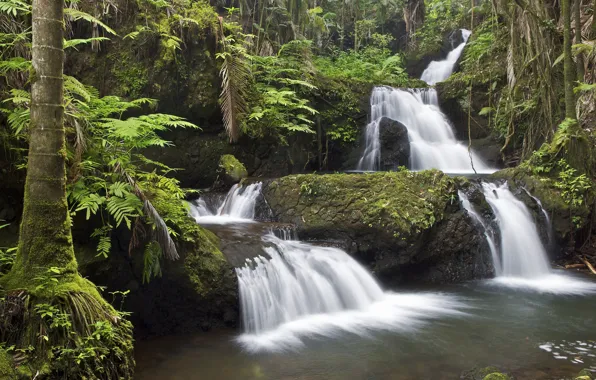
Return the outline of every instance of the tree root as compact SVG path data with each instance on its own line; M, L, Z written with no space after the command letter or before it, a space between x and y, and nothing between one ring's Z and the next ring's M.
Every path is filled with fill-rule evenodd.
M0 302L0 341L6 342L7 347L14 346L11 353L15 356L24 356L20 361L20 369L33 377L38 372L38 379L56 378L81 379L132 379L134 369L132 329L132 324L127 320L101 297L92 283L79 277L72 283L60 284L59 290L54 293L39 295L26 290L10 290Z

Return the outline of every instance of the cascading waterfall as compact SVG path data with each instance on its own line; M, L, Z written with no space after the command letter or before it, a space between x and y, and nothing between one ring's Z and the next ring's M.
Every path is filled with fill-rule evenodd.
M524 203L515 197L508 187L507 183L499 185L492 183L482 183L484 196L494 212L501 238L500 245L501 261L495 261L495 267L497 274L496 282L508 286L532 288L542 292L572 294L582 294L596 291L596 284L583 281L567 276L553 273L549 264L545 247L542 243L532 215Z
M236 269L239 285L243 325L246 332L238 340L247 349L253 351L267 350L277 351L301 348L304 338L331 337L342 331L364 336L375 330L411 330L430 318L448 315L463 315L460 310L463 306L457 299L441 294L405 294L401 295L384 292L370 273L342 250L330 247L320 247L297 241L283 240L271 234L263 238L267 257L258 257L247 261L246 265Z
M552 226L550 218L547 211L544 208L541 201L536 197L531 194L526 188L522 188L526 193L527 195L533 199L540 208L541 211L545 218L547 230L548 242L549 246L552 242Z
M431 85L432 85L445 80L452 74L454 67L462 53L467 42L471 34L471 31L462 28L461 31L463 42L447 54L449 55L443 61L432 61L424 71L420 79Z
M500 272L496 272L499 276L528 278L544 276L550 274L550 267L545 249L542 243L532 216L524 203L515 197L506 184L498 185L491 183L482 183L484 195L494 212L501 234L502 266Z
M407 128L410 144L410 165L412 170L421 170L435 168L450 173L473 173L474 169L479 173L489 173L495 171L473 152L468 152L468 147L457 141L451 125L444 114L440 111L436 89L411 89L405 90L386 87L375 87L371 96L371 115L372 121L367 127L365 135L366 139L364 153L358 164L358 170L378 170L380 161L379 125L382 118L386 117L400 122Z
M234 185L220 204L210 205L203 199L201 198L191 203L191 214L197 222L208 223L224 223L242 221L246 222L254 220L256 203L261 193L262 183L258 182L246 186Z

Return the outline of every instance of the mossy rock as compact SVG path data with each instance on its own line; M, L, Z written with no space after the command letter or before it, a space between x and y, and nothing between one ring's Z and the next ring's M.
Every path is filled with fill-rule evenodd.
M462 178L452 178L437 170L418 172L403 171L360 174L297 175L284 177L264 183L263 191L265 198L278 222L297 224L300 238L326 242L337 245L367 264L379 275L391 281L402 281L409 279L436 282L454 282L487 276L492 273L492 266L486 241L459 204L457 190L468 181Z
M226 154L220 157L218 168L218 173L221 179L225 185L230 186L239 182L248 176L247 168L234 156L230 154Z

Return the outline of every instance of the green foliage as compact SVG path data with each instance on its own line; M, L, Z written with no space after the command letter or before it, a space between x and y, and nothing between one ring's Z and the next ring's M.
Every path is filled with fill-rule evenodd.
M409 77L405 71L402 55L392 55L389 49L373 46L369 46L358 52L354 51L342 52L338 52L329 57L319 57L315 59L315 65L322 75L338 80L355 80L362 81L378 85L385 84L400 87L407 86L409 81Z
M157 277L161 277L162 273L160 262L162 255L162 251L159 245L155 242L151 242L146 245L144 250L143 257L144 266L143 267L143 283L147 283L151 281L151 279Z

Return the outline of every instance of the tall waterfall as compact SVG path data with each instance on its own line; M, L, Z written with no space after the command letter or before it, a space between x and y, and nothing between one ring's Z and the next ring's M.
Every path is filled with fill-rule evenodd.
M263 238L267 257L258 257L247 261L246 266L236 269L239 285L243 325L246 332L238 339L245 348L255 351L265 350L276 351L301 348L306 338L335 337L341 331L364 336L375 330L411 330L433 317L449 315L463 315L460 310L463 305L455 299L441 294L405 294L401 295L384 292L370 273L342 250L329 247L320 247L297 241L282 240L271 234Z
M410 144L410 164L412 170L421 170L434 168L451 173L473 173L474 169L481 174L495 171L473 152L469 153L467 146L457 141L450 123L444 114L440 111L436 89L399 89L387 87L375 87L371 96L371 122L367 127L366 132L365 151L358 165L358 170L378 170L380 161L379 123L382 118L386 117L400 122L407 128Z
M421 79L430 85L432 85L445 80L452 74L454 67L462 53L471 33L471 31L465 29L461 29L463 42L450 52L449 52L445 60L439 61L432 61L422 74Z
M257 199L261 193L262 182L251 184L247 186L234 185L229 191L223 200L214 204L210 204L202 197L190 204L190 210L191 214L198 222L209 223L222 223L238 221L250 221L254 220L256 203Z
M542 243L532 216L524 203L515 197L509 189L506 183L500 186L492 183L483 183L484 196L494 211L501 234L502 267L496 274L500 276L530 278L544 276L550 274L550 265L547 259L546 251Z
M508 187L507 183L499 185L492 183L482 183L482 187L485 198L493 210L500 237L498 248L495 241L493 232L490 227L474 209L464 192L459 192L462 205L473 219L477 221L483 229L492 254L495 270L497 277L492 281L497 284L518 288L526 288L542 292L562 294L583 294L596 292L596 284L578 279L570 276L557 273L551 269L545 248L542 242L532 215L524 203L515 197ZM540 202L536 197L535 202Z

